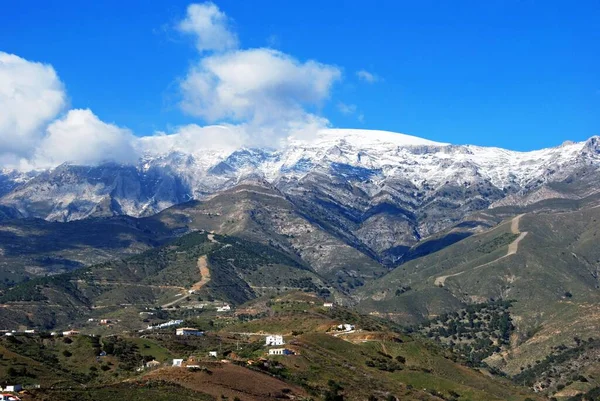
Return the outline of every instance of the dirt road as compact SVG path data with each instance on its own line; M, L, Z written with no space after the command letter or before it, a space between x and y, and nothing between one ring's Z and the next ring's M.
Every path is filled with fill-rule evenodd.
M528 232L521 232L519 228L521 219L524 214L521 214L513 218L511 222L511 231L514 235L519 234L517 238L508 245L507 253L504 255L496 259L470 269L470 271L476 270L489 265L497 262L509 256L516 254L518 250L519 243L524 239ZM442 276L440 276L435 279L434 284L436 286L444 286L447 278L458 276L466 272L464 271L458 273Z
M201 280L192 285L192 286L189 290L184 289L185 293L181 296L170 302L163 305L162 304L162 308L168 308L173 306L189 297L191 291L196 291L200 289L210 281L210 272L207 261L207 256L203 255L198 258L197 263L201 277Z

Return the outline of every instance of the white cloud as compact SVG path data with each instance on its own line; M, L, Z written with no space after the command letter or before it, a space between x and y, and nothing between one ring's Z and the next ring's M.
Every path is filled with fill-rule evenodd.
M91 110L74 109L63 114L67 105L67 95L63 85L52 66L27 60L0 51L0 167L27 169L52 167L65 162L92 165L106 161L133 162L144 152L163 153L168 149L188 152L195 149L212 149L232 151L243 146L262 146L277 147L290 138L310 141L320 129L330 126L328 121L316 112L330 96L332 87L343 75L338 67L313 60L299 60L288 54L268 48L239 49L239 42L230 20L215 4L209 2L189 5L185 18L177 24L177 30L194 38L200 59L191 66L186 76L179 80L180 107L186 113L209 122L221 122L218 126L201 126L194 124L177 127L173 134L158 133L150 137L137 138L129 130L101 121Z
M14 168L22 170L51 167L66 162L91 165L106 161L129 162L136 160L137 156L132 145L135 139L130 131L101 121L89 110L71 110L59 118L67 103L67 96L63 85L53 67L50 65L29 61L15 55L0 52L0 168Z
M182 32L194 35L196 39L196 46L199 52L212 51L222 51L238 47L238 39L236 34L231 30L229 19L225 13L221 12L217 6L211 2L207 2L200 4L192 4L188 6L187 11L186 18L179 23L177 27Z
M242 121L252 120L257 121L286 117L304 107L318 105L328 97L333 83L341 77L341 71L336 67L319 63L311 60L303 63L284 53L270 49L260 48L258 49L242 50L205 57L191 69L181 84L183 98L181 104L182 109L189 114L203 118L209 121L217 121L227 119Z
M93 165L108 161L126 163L135 161L137 156L132 144L135 138L130 131L102 121L88 109L75 109L68 112L64 117L53 122L47 127L47 135L41 142L34 155L33 164L37 167L50 167L66 162L71 162L76 164Z
M359 79L368 83L375 83L379 81L380 81L380 77L374 74L363 69L356 72L356 74Z
M202 56L179 82L181 96L180 107L186 113L209 122L236 122L246 145L274 144L289 136L305 136L307 132L314 132L315 123L321 127L328 125L328 121L313 114L330 96L331 89L335 82L341 79L342 72L338 67L317 62L313 60L301 61L283 52L268 48L238 49L237 35L229 28L228 17L212 3L190 5L187 16L178 26L180 30L195 35L198 49Z
M42 138L45 124L57 116L66 105L67 98L63 85L52 66L45 64L29 61L12 54L0 52L0 154L5 162L9 159L14 160L24 157L29 157L37 141Z
M187 153L195 149L207 149L228 151L230 152L246 145L248 140L245 130L240 125L225 125L201 126L193 124L177 127L173 133L167 134L163 132L159 132L152 136L142 137L136 141L136 148L140 154L161 154L173 152L178 152Z
M357 110L357 106L353 104L346 104L340 101L337 105L338 110L343 114L348 115L354 114Z

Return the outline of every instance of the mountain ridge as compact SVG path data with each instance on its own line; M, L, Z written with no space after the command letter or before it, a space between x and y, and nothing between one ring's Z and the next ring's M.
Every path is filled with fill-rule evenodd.
M163 146L160 153L147 153L134 165L104 164L96 166L80 166L65 164L38 174L3 172L4 192L0 198L1 218L32 217L55 221L69 221L87 218L126 215L137 217L150 216L175 205L191 200L208 200L222 192L248 182L262 183L273 187L302 213L337 235L354 238L349 240L389 264L396 264L408 249L419 241L459 222L471 213L497 206L521 206L553 198L580 199L590 195L600 175L600 138L593 137L584 142L564 144L560 146L531 152L517 152L496 148L444 144L406 135L382 131L326 130L319 133L314 141L292 140L282 149L246 148L230 151L206 148L182 148ZM171 141L180 147L183 142L167 137L143 138L147 142Z

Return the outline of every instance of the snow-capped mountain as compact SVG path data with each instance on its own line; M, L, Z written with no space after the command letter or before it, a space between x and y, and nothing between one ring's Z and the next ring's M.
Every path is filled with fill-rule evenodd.
M9 216L36 217L51 220L66 221L88 217L122 214L141 216L153 214L173 205L193 199L206 199L243 181L266 182L295 203L300 210L318 217L321 222L343 237L353 236L373 252L393 259L413 243L459 221L470 212L490 207L533 203L548 198L582 198L598 190L598 169L600 165L600 138L594 137L585 142L564 144L558 147L529 152L517 152L496 148L440 143L407 135L380 131L329 129L320 131L312 140L290 140L280 149L254 148L231 150L183 146L176 136L151 137L140 139L139 148L142 155L137 165L118 165L109 163L98 166L77 166L66 164L47 171L25 174L3 171L0 175L0 204Z

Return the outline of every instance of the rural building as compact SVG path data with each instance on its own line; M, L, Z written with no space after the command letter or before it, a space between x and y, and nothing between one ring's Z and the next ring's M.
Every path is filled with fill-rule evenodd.
M273 348L275 349L270 349L268 353L270 355L295 355L295 352L286 348Z
M271 335L266 337L266 341L265 345L271 346L276 345L283 345L284 343L283 336L281 335Z
M20 401L20 397L19 399L17 396L10 394L0 394L0 401Z
M173 361L172 366L177 367L181 367L183 363L183 359L173 359Z
M153 360L148 362L145 365L146 368L155 368L160 366L162 364L159 361Z
M231 307L227 304L224 305L219 307L217 307L217 312L227 312L231 310Z
M176 330L176 335L181 336L203 336L204 332L194 328L179 328L177 329Z
M210 351L209 354L210 358L211 357L217 358L218 356L217 351Z
M350 324L341 324L337 326L338 331L339 330L346 331L350 331L355 330L355 326Z
M14 385L7 385L3 390L3 391L12 392L18 392L22 390L23 389L22 385L18 384Z
M79 331L73 330L68 330L70 331L64 331L63 334L62 332L63 336L72 336L79 335L80 333Z
M333 303L329 302L325 302L323 305L323 307L330 308L331 308L335 305Z
M101 319L100 322L101 325L107 325L112 322L108 319Z

